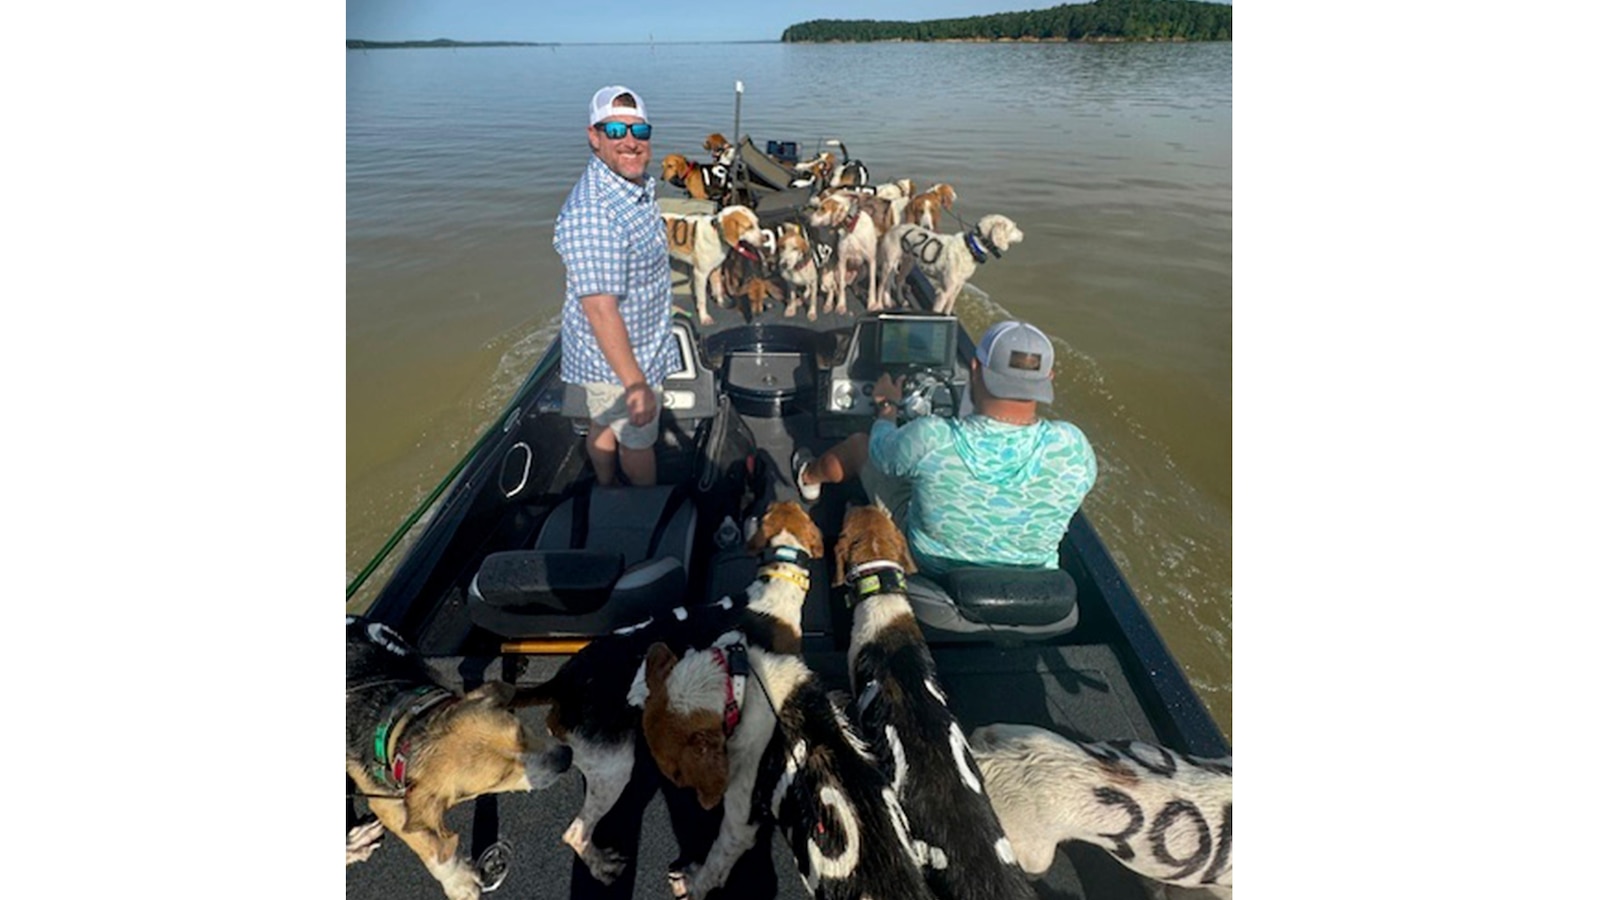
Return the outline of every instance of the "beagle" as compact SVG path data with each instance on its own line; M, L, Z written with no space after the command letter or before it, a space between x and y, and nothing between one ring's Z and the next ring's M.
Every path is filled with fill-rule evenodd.
M794 317L802 304L807 305L807 319L815 322L817 317L818 263L804 229L799 223L784 223L778 229L775 246L779 274L788 289L788 301L784 313L785 317Z
M847 191L839 191L821 198L807 216L812 227L832 230L836 237L836 247L833 256L833 292L830 300L834 312L844 313L846 309L846 287L853 280L855 272L864 267L868 272L867 308L875 312L878 308L878 229L872 217L863 213L860 195Z
M707 138L703 145L704 149L710 152L716 164L724 166L732 166L736 148L721 133L713 132Z
M732 173L729 166L721 163L714 163L710 166L693 162L680 154L669 154L662 160L662 180L686 190L694 199L709 199L720 203L731 195L733 187Z
M952 187L945 183L937 183L925 191L912 197L909 203L906 220L931 231L937 231L941 215L941 210L950 210L958 197Z
M847 658L858 723L902 806L933 894L946 900L1034 900L1035 896L992 805L962 728L949 708L932 659L904 590L905 576L916 571L907 543L885 507L877 504L851 508L845 516L835 551L835 586L846 585L854 618Z
M882 294L869 309L890 306L890 283L902 296L911 265L914 261L939 289L932 311L939 314L953 313L956 298L979 264L986 262L991 255L997 259L1014 244L1022 241L1025 233L1004 215L992 214L981 218L973 229L965 233L945 235L934 232L915 224L902 223L885 234L879 246L879 266L883 273L881 285Z
M709 287L719 306L725 301L720 281L713 282L711 276L720 269L729 251L733 250L747 256L754 256L762 240L759 222L753 209L732 204L713 214L679 214L663 212L670 257L689 264L698 320L702 326L713 324L707 309L706 294Z

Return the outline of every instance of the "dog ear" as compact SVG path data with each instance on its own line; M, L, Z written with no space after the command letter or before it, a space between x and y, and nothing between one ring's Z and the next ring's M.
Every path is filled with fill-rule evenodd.
M835 564L835 572L832 585L836 587L845 584L846 567L851 545L855 542L855 530L852 526L852 510L847 510L844 520L844 526L835 544L834 552Z
M664 696L666 680L679 661L667 645L658 642L652 644L647 652L646 663L646 683L652 696Z
M555 702L558 689L558 682L561 677L559 671L557 675L538 685L530 687L516 689L510 703L513 708L519 708L548 705Z

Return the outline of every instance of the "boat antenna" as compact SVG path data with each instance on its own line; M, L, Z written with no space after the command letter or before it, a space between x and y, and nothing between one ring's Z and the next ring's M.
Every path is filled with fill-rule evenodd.
M742 80L735 80L735 114L733 132L734 153L733 170L734 183L739 187L740 202L744 202L749 196L748 174L742 156L742 140L740 132L740 124L742 101L744 86Z

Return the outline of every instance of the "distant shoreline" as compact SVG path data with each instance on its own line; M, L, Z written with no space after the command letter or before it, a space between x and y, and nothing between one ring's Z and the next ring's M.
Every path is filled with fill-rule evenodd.
M1165 39L1098 36L1074 39L1053 37L945 38L923 40L893 38L871 41L828 40L824 41L739 40L735 41L561 42L534 42L488 41L482 42L441 40L388 42L347 39L346 50L443 48L601 46L691 45L698 44L775 44L779 43L802 44L883 43L1131 43L1214 43L1220 41L1193 41L1181 37Z

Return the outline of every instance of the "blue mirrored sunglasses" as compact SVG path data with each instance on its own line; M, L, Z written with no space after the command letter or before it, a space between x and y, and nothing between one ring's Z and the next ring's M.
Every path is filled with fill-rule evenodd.
M620 122L609 121L599 123L593 126L611 140L621 140L630 130L635 138L642 141L650 140L652 129L651 125L647 123L637 123L631 124Z

